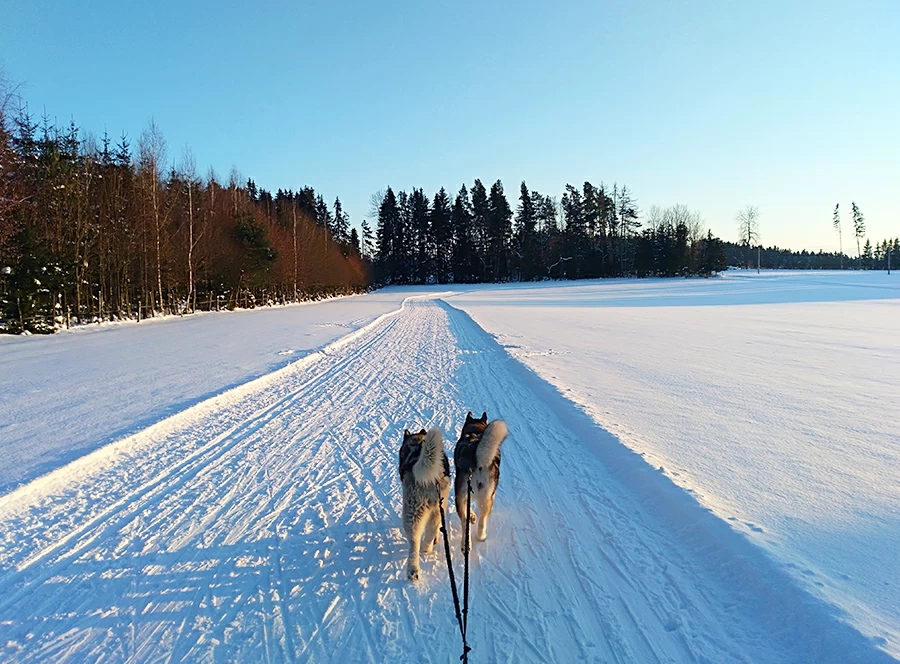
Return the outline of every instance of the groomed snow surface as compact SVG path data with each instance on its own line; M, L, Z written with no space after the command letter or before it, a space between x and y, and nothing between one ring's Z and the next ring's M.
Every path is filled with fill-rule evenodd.
M459 638L442 554L426 556L419 585L406 582L396 457L404 428L438 425L447 430L447 453L468 409L508 420L501 483L487 541L474 546L469 623L472 661L737 662L893 662L900 654L900 563L900 455L897 377L900 372L900 286L885 274L733 273L714 280L635 280L437 289L392 289L330 303L0 341L0 452L9 463L0 474L0 646L1 661L459 661ZM458 552L459 522L449 517L454 552Z
M398 308L405 296L402 292L383 292L283 307L152 319L141 322L84 326L47 337L17 337L0 335L0 442L4 463L0 465L0 493L95 449L215 395L284 366L365 325L378 316Z

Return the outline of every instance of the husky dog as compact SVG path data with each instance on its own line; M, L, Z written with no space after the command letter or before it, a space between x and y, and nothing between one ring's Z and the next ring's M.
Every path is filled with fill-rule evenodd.
M417 433L404 432L403 442L399 454L399 471L403 494L402 517L404 531L411 544L407 564L407 576L410 581L418 582L420 569L419 565L420 547L424 534L425 546L424 553L430 553L438 539L439 529L441 523L440 500L447 501L449 494L449 462L443 448L443 434L439 428L433 428L428 432L424 429Z
M480 419L475 419L469 411L454 451L456 510L463 528L463 548L465 548L465 525L468 477L471 472L474 498L473 502L477 503L477 520L476 537L480 542L487 538L487 524L493 507L494 499L500 476L500 446L508 434L507 426L503 420L496 420L488 424L488 417L486 411ZM470 521L476 522L475 514L470 514Z

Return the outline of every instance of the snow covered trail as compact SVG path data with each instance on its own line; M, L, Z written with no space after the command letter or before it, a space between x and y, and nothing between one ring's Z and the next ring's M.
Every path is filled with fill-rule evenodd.
M801 588L743 536L736 533L513 358L464 313L433 299L408 299L400 312L384 317L319 354L205 402L0 497L0 660L25 661L458 661L459 639L442 556L427 557L418 586L405 581L405 543L399 527L400 486L395 467L402 429L437 424L453 439L467 409L507 419L511 433L504 449L502 477L488 541L474 547L469 624L474 661L739 662L894 662ZM459 527L450 517L452 543L458 552Z
M79 327L52 335L18 336L0 335L0 453L6 463L0 465L0 495L109 443L135 433L236 386L275 371L398 308L409 293L402 287L322 301L238 311L200 312L182 318L172 317Z

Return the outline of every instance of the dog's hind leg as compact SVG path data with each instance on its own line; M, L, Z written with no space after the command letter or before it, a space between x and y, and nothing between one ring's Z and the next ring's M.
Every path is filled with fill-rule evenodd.
M455 493L456 504L456 508L460 523L461 532L460 535L460 544L461 550L465 551L465 536L466 522L467 500L467 484L464 480L461 486L457 485ZM476 504L474 491L470 505L469 520L473 525L476 521L476 515L475 510ZM470 538L469 547L471 550L471 542L472 534L470 530Z
M476 530L477 534L476 536L478 541L484 541L487 537L487 527L489 518L493 508L495 490L487 490L491 487L486 487L486 489L478 494L478 522Z
M462 528L464 526L466 515L466 500L467 483L464 477L461 483L457 482L455 486L455 501L457 514ZM473 498L469 518L471 523L475 523L476 519L475 510L475 502Z
M423 537L424 545L423 553L428 554L432 552L438 540L440 521L440 508L436 506L430 513L427 518L427 524L425 528Z
M420 569L419 565L420 549L423 532L427 524L428 514L416 514L405 526L406 533L410 543L410 549L407 564L407 575L409 581L416 582L419 580L419 575Z

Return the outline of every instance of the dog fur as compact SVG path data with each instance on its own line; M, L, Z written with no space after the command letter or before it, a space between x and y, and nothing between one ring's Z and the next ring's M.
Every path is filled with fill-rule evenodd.
M473 494L473 509L477 503L477 511L470 514L470 521L477 522L475 538L482 542L487 536L487 527L500 477L500 446L509 433L506 424L503 420L496 420L489 423L486 411L480 419L475 419L469 411L454 452L455 480L454 484L455 500L457 513L463 528L461 536L464 548L467 488L469 474L471 471Z
M441 520L441 498L445 504L449 497L450 475L449 461L443 449L443 432L438 428L433 428L427 432L424 428L416 434L405 430L399 454L399 471L403 495L402 514L403 528L410 544L407 566L408 580L418 582L420 571L419 561L421 544L425 540L424 554L430 553L438 539Z

